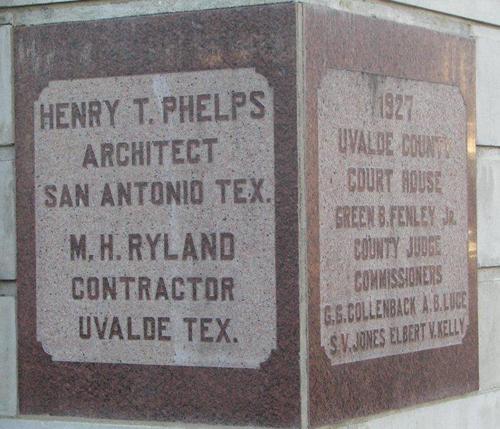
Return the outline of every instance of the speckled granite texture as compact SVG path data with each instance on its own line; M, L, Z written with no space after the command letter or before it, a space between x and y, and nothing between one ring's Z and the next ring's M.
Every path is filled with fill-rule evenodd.
M15 51L16 158L17 189L19 406L21 414L102 418L277 427L299 427L307 420L309 428L332 424L342 420L469 392L478 388L475 177L475 47L473 41L423 29L301 4L281 4L97 21L18 27L14 31ZM35 219L34 104L50 81L232 69L251 69L265 78L273 92L276 313L276 347L258 369L52 361L37 339L37 279ZM467 262L467 331L460 344L388 356L353 362L332 362L321 343L320 249L318 91L327 73L333 70L364 72L383 80L386 75L399 82L408 79L432 93L432 84L456 86L450 93L463 97L458 117L465 111L465 129L466 173L466 194L461 196L467 215L468 242ZM299 285L307 301L301 308L308 328L299 329ZM299 200L304 195L306 218L299 221ZM298 284L300 262L306 276L307 284ZM305 347L302 363L309 365L300 372L300 346ZM305 130L305 141L300 141L297 130ZM307 262L299 261L299 248L307 258ZM305 177L298 177L302 160ZM336 252L349 252L353 249L337 248ZM299 237L299 224L306 226ZM297 122L304 112L304 124ZM300 331L308 334L300 339Z
M360 416L478 390L477 315L477 288L475 251L476 233L475 200L475 106L474 41L375 19L364 18L315 7L306 7L304 15L306 63L306 99L307 113L306 174L308 197L307 207L308 219L309 357L309 415L311 427L318 426L347 418ZM469 247L468 262L468 298L469 327L461 345L451 346L333 366L321 345L320 326L320 255L318 207L318 89L327 71L332 69L365 72L397 78L458 86L465 103L467 139L460 142L463 152L467 151L467 195L461 195L463 207L468 210ZM384 234L378 229L369 229L364 233L376 237ZM416 234L425 234L426 228L414 230ZM414 199L424 201L428 198L419 196ZM446 262L453 268L455 260ZM393 262L387 261L386 265L394 266Z
M295 5L278 5L125 19L19 28L15 31L17 186L19 257L19 380L20 413L144 420L163 420L208 423L273 426L298 426L300 419L298 272L296 99ZM274 92L275 205L277 344L270 357L256 369L214 368L170 366L53 362L36 339L36 272L35 255L33 106L48 81L218 69L252 68L267 79Z

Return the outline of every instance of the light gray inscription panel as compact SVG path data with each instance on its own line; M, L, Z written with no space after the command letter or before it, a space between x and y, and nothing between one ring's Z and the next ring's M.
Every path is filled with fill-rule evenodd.
M35 165L37 285L37 338L55 361L69 361L257 368L276 346L276 303L273 92L266 79L250 68L50 82L35 104Z
M458 87L341 70L330 70L324 78L318 93L321 332L321 343L333 365L460 344L466 333L469 324L467 204L463 204L467 194L467 166L465 105Z

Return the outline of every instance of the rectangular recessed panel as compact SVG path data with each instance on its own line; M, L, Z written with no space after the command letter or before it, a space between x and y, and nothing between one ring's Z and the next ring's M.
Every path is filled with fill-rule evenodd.
M95 362L245 368L258 368L276 347L276 309L273 92L265 78L251 69L219 70L50 82L35 103L35 205L37 240L37 338L54 361ZM61 262L59 271L51 268Z
M467 191L467 166L465 105L458 87L418 81L398 79L374 74L331 69L326 74L318 90L319 221L320 246L321 345L334 365L461 344L469 326L467 258L468 254L467 211L463 198Z

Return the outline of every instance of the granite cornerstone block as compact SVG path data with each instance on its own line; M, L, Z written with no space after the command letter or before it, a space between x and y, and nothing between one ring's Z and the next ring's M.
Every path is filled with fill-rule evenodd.
M475 263L474 155L475 135L473 45L469 40L297 3L19 28L15 31L16 119L19 267L19 385L21 413L284 427L319 426L348 418L477 389L477 327ZM299 307L299 290L306 299Z
M299 385L297 174L295 43L295 7L247 8L84 23L21 28L16 31L16 95L19 233L20 411L25 414L50 414L149 420L153 419L277 426L298 425L300 404Z
M307 125L306 175L308 227L309 325L309 417L312 426L475 390L478 386L475 178L475 116L474 45L472 41L417 28L315 8L305 8L306 92Z

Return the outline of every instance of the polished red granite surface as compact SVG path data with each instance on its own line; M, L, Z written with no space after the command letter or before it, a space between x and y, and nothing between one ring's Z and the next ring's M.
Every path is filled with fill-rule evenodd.
M295 5L280 5L173 14L169 15L18 28L15 32L16 57L15 61L18 237L19 249L19 393L21 414L38 414L143 420L164 420L206 423L275 426L296 426L300 420L298 273L297 178ZM258 368L223 368L104 363L54 362L37 340L36 303L37 274L35 217L34 136L34 104L49 81L242 68L252 68L266 79L274 94L274 156L275 196L276 347ZM248 336L259 332L257 325L255 331L249 328ZM65 269L55 263L51 270ZM58 314L51 314L52 321L57 322Z
M409 26L303 5L284 4L87 22L21 27L15 30L16 145L18 264L19 399L21 415L41 414L137 420L155 420L297 428L301 423L299 305L299 245L307 247L307 260L302 267L307 274L308 314L308 397L309 421L312 427L469 392L478 388L475 179L475 48L472 40ZM41 267L37 266L36 195L35 146L36 102L51 81L75 81L125 76L135 79L139 75L225 70L250 69L264 78L273 92L274 186L275 230L276 347L258 368L212 367L117 363L64 362L53 358L43 348L37 328L37 271L65 270L64 261ZM457 238L469 245L460 258L445 261L447 271L465 258L467 267L455 266L466 271L467 328L457 344L413 350L395 347L396 352L377 356L377 350L370 350L364 358L336 359L321 341L326 318L322 304L321 248L330 244L320 239L320 218L336 202L337 194L326 204L320 205L320 169L321 165L319 136L333 135L338 115L318 104L318 99L339 109L345 108L334 95L351 94L346 110L366 95L366 86L357 98L354 80L375 82L374 95L379 86L420 89L422 94L440 93L461 97L454 120L464 111L461 151L466 180L464 195L458 196L467 215L458 220L468 233ZM307 229L299 240L299 166L302 148L305 162L305 191ZM305 146L299 149L297 112L304 107ZM297 99L297 68L304 66L305 100ZM353 249L331 238L332 253L344 257ZM341 278L334 261L327 267L332 273L332 292L335 297L335 281ZM297 27L303 30L303 52L297 53ZM55 312L49 316L43 315L44 324L64 319ZM340 168L336 159L327 158L336 173ZM247 335L258 335L260 326L257 322ZM202 96L199 108L202 119L206 94ZM251 194L244 197L236 186L233 194L251 200ZM349 85L330 87L345 78ZM359 167L375 167L371 159ZM92 358L112 359L97 352ZM137 352L123 359L138 360ZM382 109L384 115L402 114ZM353 228L353 237L360 237L359 229ZM417 235L430 235L423 227ZM394 172L402 166L395 160ZM376 236L375 228L365 233ZM241 97L232 100L243 105ZM249 157L249 168L256 159Z
M313 7L304 7L304 24L306 60L306 122L307 126L306 161L308 231L309 347L309 414L311 425L315 426L469 392L478 389L477 315L475 180L475 49L473 41L415 27ZM322 347L320 330L335 317L335 312L327 313L320 306L321 281L331 282L332 292L347 288L353 283L334 285L339 277L320 278L320 223L319 216L324 208L320 207L318 169L322 161L318 156L318 121L323 120L335 124L339 114L335 111L329 112L330 118L319 118L318 100L325 101L319 88L330 70L341 70L332 79L358 79L361 86L365 78L371 81L373 94L377 93L377 85L388 85L383 76L392 78L392 85L402 93L407 88L433 84L452 85L455 89L444 88L445 92L452 91L461 102L451 108L460 110L465 102L466 115L457 126L463 127L465 137L452 143L460 145L461 163L451 167L443 166L443 190L454 167L467 170L462 183L466 193L458 195L458 189L450 191L464 214L460 220L463 231L456 242L464 246L461 258L446 258L447 252L444 248L443 278L465 268L465 298L469 323L464 337L459 344L384 357L377 357L378 350L370 351L373 356L357 361L351 356L333 365L326 351L335 347ZM356 128L361 123L366 130L381 131L392 130L395 115L386 120L360 122L359 118L374 116L378 108L377 103L372 111L367 104L352 112L352 125L346 123L341 126ZM397 229L379 228L375 223L367 228L360 224L351 229L353 238L392 236ZM382 156L371 153L360 162L358 155L351 157L344 167L372 168L381 163ZM399 142L395 132L389 155L385 167L393 165L392 174L406 162L397 156ZM401 204L394 195L383 197L383 188L371 198L372 204ZM437 132L446 133L447 121L456 124L455 113L452 118L428 117L426 121L435 122ZM339 98L348 93L354 100L345 100L345 105L354 105L357 101L355 90L347 90L345 84L339 84L337 94ZM396 260L392 257L376 267L395 267L404 262L402 256ZM428 204L426 196L414 195L412 204ZM359 330L377 327L376 321L359 323ZM344 308L340 313L339 326L345 326L348 317ZM416 235L429 234L429 230L421 226L414 229ZM415 93L415 113L418 114L418 97L424 98L424 92ZM434 258L418 258L419 264L431 264ZM352 248L335 248L336 253L353 252ZM352 290L351 303L363 299ZM437 234L455 234L452 229L443 228ZM383 340L379 337L369 345L381 347ZM331 222L334 228L347 226L343 221ZM333 342L338 349L342 348L340 334ZM351 346L352 355L360 351L360 344ZM353 266L373 267L367 263L355 262ZM408 295L418 295L422 289L416 287ZM453 313L443 313L442 319L454 318ZM428 290L441 294L440 285ZM368 204L360 196L358 202L345 204ZM440 160L435 160L435 169L440 170ZM387 119L391 110L383 108ZM396 318L391 320L393 326L399 325ZM388 332L384 332L385 342L389 341ZM371 317L367 306L364 316ZM388 291L386 298L397 295ZM334 248L340 239L329 244ZM332 164L333 175L339 173ZM338 255L338 265L344 256ZM406 110L401 108L399 119ZM355 191L362 195L365 189ZM359 87L360 98L364 90ZM420 106L423 113L427 107Z

